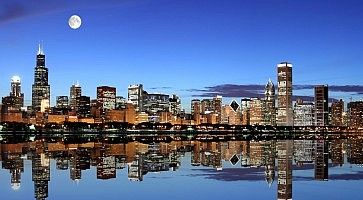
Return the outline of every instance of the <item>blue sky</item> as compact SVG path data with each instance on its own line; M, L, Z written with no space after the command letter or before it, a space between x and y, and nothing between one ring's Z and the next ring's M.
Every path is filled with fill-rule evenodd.
M361 77L362 73L361 56L363 52L363 22L363 1L320 1L256 0L252 1L234 0L225 1L215 0L187 0L183 1L161 0L142 0L106 1L96 0L92 1L6 0L0 2L0 96L6 96L10 89L10 79L12 75L20 75L22 79L22 87L25 94L26 103L30 103L37 46L40 40L44 44L51 87L52 102L57 95L69 95L69 88L77 79L83 87L84 94L95 98L97 85L108 85L117 87L118 95L127 96L127 85L134 83L143 83L146 90L153 92L176 93L182 97L186 106L194 94L192 89L199 89L225 84L265 84L270 77L276 85L276 64L285 60L293 63L293 80L295 84L363 85ZM80 15L83 23L79 30L71 30L68 25L68 18L74 14ZM339 97L349 97L344 92Z

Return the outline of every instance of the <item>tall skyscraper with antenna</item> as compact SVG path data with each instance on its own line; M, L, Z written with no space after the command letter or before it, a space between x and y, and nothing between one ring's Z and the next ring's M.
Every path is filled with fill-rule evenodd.
M40 111L44 112L46 110L50 108L50 86L48 82L48 69L45 64L45 55L43 51L43 49L41 45L39 45L39 46L36 58L36 63L34 75L34 83L32 86L32 105L33 111Z

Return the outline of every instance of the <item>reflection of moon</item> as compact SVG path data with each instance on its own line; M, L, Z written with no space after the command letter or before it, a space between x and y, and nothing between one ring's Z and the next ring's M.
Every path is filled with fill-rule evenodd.
M78 29L81 25L82 22L80 17L77 15L73 15L69 18L68 22L69 26L73 29Z

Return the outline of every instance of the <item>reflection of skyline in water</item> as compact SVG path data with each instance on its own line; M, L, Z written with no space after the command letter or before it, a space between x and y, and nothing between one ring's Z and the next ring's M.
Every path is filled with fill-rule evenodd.
M217 142L185 141L173 141L169 143L159 143L145 144L138 142L134 142L113 144L100 142L66 143L62 140L49 142L41 140L12 144L0 144L2 169L8 170L11 176L10 187L15 191L20 189L22 185L22 176L24 169L31 167L31 172L34 189L34 199L47 199L51 190L49 186L51 178L51 160L54 160L56 171L69 171L69 179L79 183L85 170L95 169L97 179L104 180L126 178L131 181L144 181L147 174L174 171L178 171L181 165L185 165L180 158L190 155L190 164L193 170L189 177L203 177L223 181L259 181L264 180L269 188L273 184L277 184L277 199L292 199L292 181L363 180L363 172L358 171L347 174L328 174L330 167L339 167L345 164L356 165L363 165L362 139L353 139L349 140L335 140L331 141L319 140L271 141L239 141ZM291 176L293 171L314 170L312 177L296 175ZM117 177L118 170L126 170L127 177ZM24 160L31 160L31 165L24 166Z

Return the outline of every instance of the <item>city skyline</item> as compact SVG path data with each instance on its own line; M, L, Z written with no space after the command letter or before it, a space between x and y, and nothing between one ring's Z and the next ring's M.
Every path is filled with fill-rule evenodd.
M32 77L36 47L40 40L43 45L48 64L51 89L51 105L54 106L56 96L68 95L69 87L78 80L83 87L83 94L96 98L96 87L104 85L116 87L119 95L126 97L128 85L142 83L146 90L162 92L171 95L175 93L183 99L182 106L187 109L190 101L195 96L205 96L219 88L230 85L242 88L254 84L262 87L270 77L276 85L275 65L285 60L294 64L294 85L306 85L329 84L329 93L338 85L336 92L328 96L337 99L361 99L362 83L358 76L361 64L359 60L361 35L362 29L358 24L360 18L359 1L351 1L355 6L337 1L310 2L290 2L280 1L273 3L267 1L249 2L231 1L227 3L212 1L204 2L138 1L134 2L128 1L119 2L111 1L101 6L100 0L89 6L83 0L72 4L65 3L59 6L53 2L45 1L40 4L27 3L23 1L1 2L3 8L0 13L0 26L4 28L0 35L0 42L4 45L0 52L5 59L0 59L0 65L4 66L0 84L0 96L7 96L10 87L9 80L14 75L19 75L22 79L22 89L25 96L25 104L30 105ZM67 20L73 14L79 14L84 22L78 31L68 28ZM307 90L295 90L293 94L313 96L313 87ZM292 32L281 37L279 30L283 27ZM226 87L219 93L225 97L229 94ZM349 7L349 15L341 11ZM320 73L310 73L318 68ZM93 39L95 34L99 35L98 39ZM276 12L284 8L284 13Z

